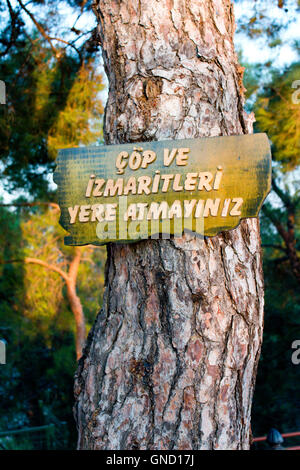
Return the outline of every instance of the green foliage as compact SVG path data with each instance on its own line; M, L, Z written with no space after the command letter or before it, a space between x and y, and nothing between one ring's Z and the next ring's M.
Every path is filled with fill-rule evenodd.
M56 198L53 189L49 184L49 175L53 170L58 149L99 143L102 139L102 122L103 108L99 94L103 87L94 30L95 19L91 12L91 1L72 0L45 2L34 0L30 2L6 2L0 5L0 79L6 83L6 106L0 106L0 139L1 185L9 191L20 190L24 201L33 199L51 201ZM74 250L63 246L64 232L58 224L58 212L45 206L18 208L14 210L0 209L0 337L7 341L7 364L0 367L0 430L37 426L52 423L66 421L69 429L69 445L74 446L75 430L72 414L73 396L73 376L76 366L75 343L75 323L66 295L65 283L58 274L41 266L24 263L25 256L40 259L67 271ZM78 274L77 290L82 302L88 330L92 324L100 307L105 257L105 250L85 246ZM5 446L13 448L36 448L43 445L33 433L22 438L10 437ZM86 13L91 17L79 31L76 20L71 27L68 15L80 18Z
M53 169L57 151L60 147L94 144L101 140L101 116L103 112L99 91L103 89L102 78L99 67L93 30L78 30L75 22L72 28L62 12L63 10L79 18L91 9L91 1L83 2L75 0L44 2L34 0L30 2L8 2L0 8L0 79L5 81L7 104L0 107L0 158L2 163L1 182L8 191L19 190L39 198L53 197L49 183L49 174Z
M102 129L101 116L103 113L103 107L98 93L104 88L102 81L102 77L95 68L95 62L92 60L81 65L68 96L64 108L59 114L57 119L48 132L48 151L51 158L55 159L57 154L57 150L61 148L71 148L80 145L89 145L102 138Z
M300 338L300 299L299 282L293 273L284 241L272 222L272 218L280 222L284 228L288 228L288 208L273 192L266 205L271 218L261 214L261 233L264 252L265 300L265 315L264 338L254 398L252 417L252 428L254 436L265 434L272 426L283 432L295 431L300 429L300 415L299 390L300 368L291 362L292 352L291 346L294 341ZM299 161L299 145L300 133L299 120L300 104L293 103L292 96L296 89L291 86L300 77L300 67L298 62L282 73L273 72L271 80L260 89L253 106L256 118L255 130L266 132L271 140L273 160L277 162L274 177L286 197L295 208L294 233L294 241L297 254L300 259L300 214L299 185L290 183L292 178L288 178L288 171L294 170L297 176Z
M7 92L7 106L0 106L0 157L4 165L4 170L2 174L2 181L8 189L22 189L39 197L48 192L48 174L54 167L54 162L58 149L67 146L85 145L97 142L101 137L101 117L103 110L99 95L99 91L103 88L102 77L97 69L95 59L90 59L86 62L80 63L78 59L65 54L54 61L50 50L37 39L33 43L26 41L22 50L18 49L15 53L0 64L0 77L5 77ZM97 125L93 122L97 117Z
M247 111L254 111L256 120L254 127L254 132L266 132L272 143L272 157L274 161L278 162L282 171L285 172L296 169L300 161L300 107L299 103L300 99L300 63L294 63L290 67L283 71L274 70L267 64L248 64L240 57L245 68L244 85L247 90L246 97L248 99L247 106Z
M291 347L293 341L300 338L300 291L296 280L291 273L291 269L288 260L284 258L282 250L274 248L264 248L265 301L265 315L264 338L261 357L258 370L256 389L254 396L252 419L252 431L256 436L265 434L272 426L283 432L295 431L300 429L300 413L299 390L300 368L292 363L291 358L294 351ZM270 221L262 215L261 222L262 240L264 244L281 245L281 239L270 225Z
M56 420L67 421L69 427L70 445L74 445L75 431L72 416L73 390L73 375L76 367L75 346L75 322L66 297L64 283L58 274L39 266L22 262L25 256L35 257L56 265L67 271L74 249L63 245L63 231L58 223L58 211L51 209L36 207L28 209L18 209L13 213L4 208L0 209L0 215L2 222L0 263L0 337L7 341L7 351L8 363L0 368L0 430L42 425ZM104 282L105 248L82 247L83 258L78 275L78 293L81 298L89 330L100 307ZM14 260L18 262L3 263Z
M300 105L296 102L295 89L295 82L300 78L300 62L293 65L283 73L274 72L270 83L266 84L257 99L254 108L256 119L256 124L255 129L258 131L267 132L272 142L272 151L273 159L281 163L283 170L291 170L297 167L300 161Z
M283 46L289 44L299 51L299 44L293 38L282 41L282 34L296 18L295 12L300 5L296 0L284 0L270 8L266 1L252 2L251 13L246 8L238 30L255 42L258 48L267 45L271 48L269 57L265 63L247 64L240 53L240 59L245 67L244 83L247 90L247 111L254 111L256 120L254 127L255 132L266 132L272 142L272 154L276 171L274 177L295 208L294 239L297 254L300 259L300 218L299 185L291 183L293 173L294 180L299 182L299 162L300 116L299 91L300 67L299 62L292 64L284 70L275 70L273 63ZM291 358L293 351L291 347L292 342L300 338L300 304L299 283L292 271L285 244L270 218L261 212L261 231L263 247L263 262L265 282L265 318L263 347L258 369L258 373L252 412L252 431L254 436L266 434L272 426L283 432L300 430L300 417L299 390L300 368L292 363ZM272 191L265 204L273 219L280 221L284 228L288 228L288 211L282 200ZM289 445L297 445L292 440ZM245 5L244 0L238 2Z

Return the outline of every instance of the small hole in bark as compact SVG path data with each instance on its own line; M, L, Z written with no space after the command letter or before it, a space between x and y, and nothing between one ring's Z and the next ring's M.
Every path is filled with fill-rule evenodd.
M203 297L200 293L195 293L197 294L192 294L192 299L193 303L197 303L202 302L200 301L204 298Z

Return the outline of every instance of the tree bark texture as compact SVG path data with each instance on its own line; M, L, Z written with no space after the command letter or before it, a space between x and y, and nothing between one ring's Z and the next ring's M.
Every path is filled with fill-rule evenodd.
M263 320L263 286L259 226L256 218L243 221L238 228L211 238L200 239L189 235L168 240L148 240L133 244L109 244L108 249L105 296L102 309L91 332L76 375L75 391L76 399L75 412L79 433L78 448L85 449L249 449L251 404L262 338ZM239 66L233 43L235 25L232 3L228 0L97 0L93 7L97 16L105 66L110 85L105 117L105 136L107 144L142 141L242 134L251 132L253 119L243 111L243 69Z

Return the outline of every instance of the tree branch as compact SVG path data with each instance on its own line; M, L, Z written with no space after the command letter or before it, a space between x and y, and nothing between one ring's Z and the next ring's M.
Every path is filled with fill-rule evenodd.
M9 0L6 0L11 20L11 28L10 37L9 41L1 41L4 45L6 42L6 46L5 50L0 53L0 57L4 57L8 52L12 46L13 42L17 35L17 29L16 25L17 23L16 18L17 20L17 15L13 9Z
M54 265L48 263L42 260L36 258L26 257L25 256L24 260L26 264L36 264L44 267L47 269L57 273L67 282L69 281L69 277L68 274L58 267Z
M287 251L286 248L282 247L281 245L271 244L266 243L261 245L263 246L261 247L266 248L271 248L279 250L285 252Z
M53 45L50 38L47 34L45 30L39 22L35 19L33 15L26 7L23 3L22 0L17 0L22 9L23 9L30 18L37 28L38 30L44 38L49 44L51 48L51 49L55 56L57 55L57 51L55 47Z
M56 37L50 37L46 32L45 28L36 20L34 16L27 8L23 3L22 0L18 0L18 2L21 7L31 19L43 37L49 44L53 53L54 53L55 57L58 57L58 53L57 49L53 45L52 41L56 41L61 42L73 48L78 54L81 60L81 53L77 47L74 44L67 41L63 39Z
M80 248L81 247L75 247L75 254L70 263L68 274L57 266L48 263L38 258L26 257L23 259L17 259L2 261L0 264L9 264L17 262L39 265L51 271L58 273L65 281L67 290L67 297L69 301L72 312L74 316L76 327L76 355L78 360L81 357L86 337L85 319L82 304L76 292L76 286L77 276L82 254Z
M264 205L262 208L262 212L266 215L275 227L282 238L286 244L287 246L289 242L289 236L287 230L286 231L282 223L276 218L272 212L267 206L268 205Z
M56 210L60 210L60 208L58 204L53 202L41 202L37 201L36 202L32 202L12 203L4 204L6 203L0 203L0 207L25 207L44 206L49 206Z
M294 210L294 205L290 197L283 191L280 188L277 184L276 180L274 178L272 181L272 188L284 204L287 209L290 210Z
M79 264L80 266L81 257L82 253L80 247L75 247L75 255L72 260L69 266L68 276L70 281L73 285L76 285L76 281L78 272Z
M24 259L14 259L2 261L1 260L0 264L24 263L27 264L34 264L42 266L51 271L58 273L65 281L67 284L70 280L68 274L58 267L52 264L50 264L44 261L37 258L27 257L22 258Z

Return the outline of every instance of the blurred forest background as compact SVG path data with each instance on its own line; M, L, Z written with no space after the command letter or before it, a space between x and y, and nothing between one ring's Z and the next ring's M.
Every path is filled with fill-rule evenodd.
M97 41L91 0L5 0L0 5L0 79L6 83L6 104L0 106L0 339L7 343L7 365L0 365L0 449L76 448L76 431L72 413L73 399L73 377L80 351L80 318L84 317L86 334L89 330L101 305L104 283L106 249L92 246L73 248L63 246L63 229L58 225L59 215L55 187L51 178L58 149L83 145L102 145L102 119L107 91L100 51ZM300 366L292 363L292 343L300 338L300 97L299 23L300 2L296 0L236 0L237 22L237 46L245 73L247 111L256 113L255 131L267 132L272 143L273 163L273 189L261 212L261 224L266 294L264 343L259 368L253 408L252 429L254 436L265 434L273 426L282 432L300 431ZM247 51L253 47L256 61L248 59Z

